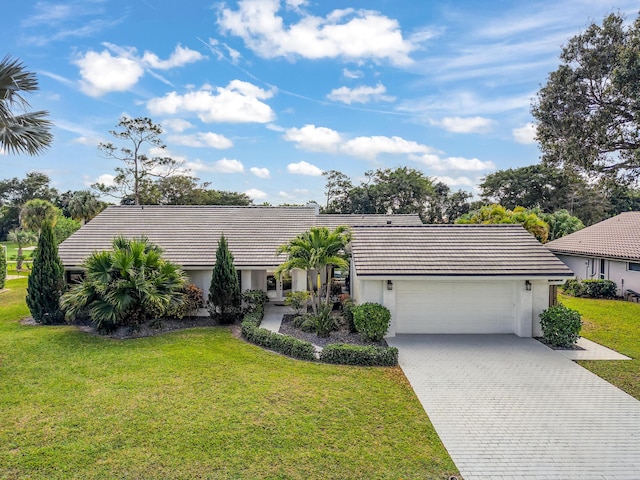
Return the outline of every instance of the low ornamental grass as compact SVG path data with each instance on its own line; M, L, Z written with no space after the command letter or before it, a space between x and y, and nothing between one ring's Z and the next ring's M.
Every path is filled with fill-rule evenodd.
M234 337L228 327L195 328L152 337L123 341L86 334L71 326L36 326L20 324L19 319L29 315L24 302L26 279L7 281L7 290L0 294L0 478L68 479L125 478L161 478L382 479L416 478L445 479L458 473L400 368L364 368L302 362L269 352Z
M633 360L609 361L578 361L579 364L640 400L640 304L618 300L578 298L560 294L559 299L566 306L579 312L582 316L582 327L581 336L612 349L627 356Z

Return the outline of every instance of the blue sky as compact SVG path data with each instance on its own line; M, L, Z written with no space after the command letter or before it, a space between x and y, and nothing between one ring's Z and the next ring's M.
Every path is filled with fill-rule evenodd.
M367 169L411 166L456 188L474 191L480 178L494 170L536 164L541 154L534 142L530 102L550 72L557 67L562 44L593 21L598 22L609 12L622 12L630 22L637 17L638 1L559 0L554 2L369 0L365 1L246 0L225 2L145 0L24 1L5 4L0 21L0 40L7 54L20 58L39 78L41 91L29 97L33 109L47 109L55 125L53 146L39 158L0 154L0 178L21 177L31 170L46 172L59 190L81 190L97 180L108 182L118 162L104 158L96 147L99 142L113 140L109 133L121 116L147 116L163 126L168 155L181 160L191 173L216 189L246 192L258 203L301 203L325 198L322 171L337 169L358 181Z

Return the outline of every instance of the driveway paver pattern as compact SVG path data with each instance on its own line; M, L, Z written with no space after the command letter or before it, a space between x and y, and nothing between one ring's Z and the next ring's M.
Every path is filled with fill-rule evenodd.
M400 335L386 340L389 344L398 347L400 364L449 453L465 480L521 479L526 480L559 479L601 480L640 479L640 402L567 358L534 340L510 335Z

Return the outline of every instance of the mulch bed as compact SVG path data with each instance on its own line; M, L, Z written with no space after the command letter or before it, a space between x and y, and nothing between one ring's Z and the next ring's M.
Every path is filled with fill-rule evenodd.
M534 337L536 340L553 350L574 350L581 351L586 350L576 344L575 344L568 347L563 347L553 346L546 342L545 341L543 337Z
M310 342L315 345L325 348L328 344L341 343L367 346L369 345L385 347L389 345L384 339L379 342L371 342L363 340L359 333L351 333L345 326L341 326L339 330L330 333L329 338L319 337L316 333L305 332L294 326L292 322L295 317L293 314L284 314L279 333L289 335L302 340Z

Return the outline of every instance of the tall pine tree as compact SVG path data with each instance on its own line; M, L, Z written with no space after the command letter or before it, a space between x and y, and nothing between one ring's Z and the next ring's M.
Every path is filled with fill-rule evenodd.
M34 255L33 268L28 280L26 303L36 323L49 324L62 323L64 318L59 304L64 286L64 271L62 263L58 255L58 249L54 239L53 230L51 223L43 222L37 248Z
M222 323L231 323L239 317L241 302L240 289L237 270L234 265L234 258L230 251L225 237L222 235L218 243L218 248L216 254L216 262L213 270L208 300L209 300L209 311L212 318L216 318Z

